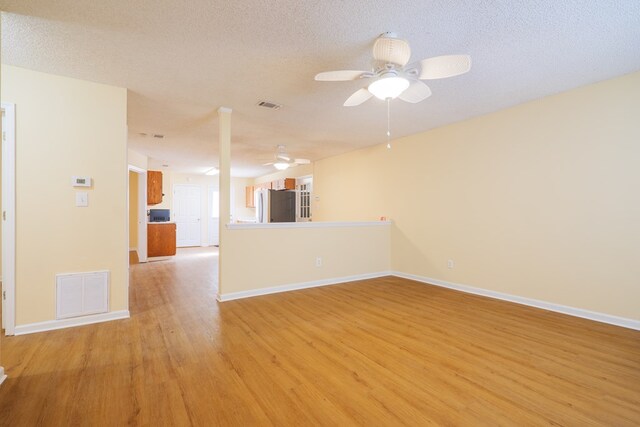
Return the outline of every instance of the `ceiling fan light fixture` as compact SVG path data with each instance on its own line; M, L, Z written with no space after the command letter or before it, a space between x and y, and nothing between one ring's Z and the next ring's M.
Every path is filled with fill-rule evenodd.
M369 85L368 88L369 92L379 99L383 100L396 98L409 87L410 83L407 79L396 75L392 75L387 77L383 76Z
M284 162L277 162L272 165L278 170L285 170L289 168L289 164Z

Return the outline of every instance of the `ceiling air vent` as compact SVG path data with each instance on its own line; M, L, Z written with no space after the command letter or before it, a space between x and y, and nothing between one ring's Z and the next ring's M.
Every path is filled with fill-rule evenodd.
M154 134L153 137L159 139L163 139L164 137L164 135L160 134Z
M281 108L281 105L272 102L266 101L260 101L257 105L257 106L275 110L277 110Z

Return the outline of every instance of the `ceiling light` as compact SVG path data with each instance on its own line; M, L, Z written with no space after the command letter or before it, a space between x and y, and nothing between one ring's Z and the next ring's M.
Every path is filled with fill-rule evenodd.
M205 175L213 176L219 174L219 170L215 167L212 168L206 172L205 171Z
M284 170L288 169L289 165L288 163L282 162L277 162L273 164L274 167L279 170Z
M393 99L400 95L405 90L409 87L410 83L406 78L399 77L393 72L383 74L380 78L369 85L368 88L369 92L381 100Z

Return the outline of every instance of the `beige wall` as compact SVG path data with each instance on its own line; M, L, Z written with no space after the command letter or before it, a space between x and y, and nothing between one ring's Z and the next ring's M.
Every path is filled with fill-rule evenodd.
M127 150L128 164L134 166L141 169L147 170L148 166L148 158L145 156L130 149Z
M16 326L55 319L55 274L101 270L110 270L110 311L128 309L127 240L127 150L126 117L127 93L124 89L2 65L2 101L16 103L16 189L17 193L16 304ZM88 189L89 207L75 207L75 194L78 190L71 186L72 175L85 175L93 177L93 186Z
M236 222L239 220L255 219L255 208L250 208L246 207L246 187L254 185L254 179L250 178L233 178L232 176L231 181L232 203L231 208L232 222Z
M386 224L376 224L371 226L349 226L345 227L331 226L304 228L280 228L236 229L228 230L221 250L224 251L221 280L222 298L231 294L244 291L258 291L266 288L360 275L385 272L390 268L390 226ZM322 257L322 267L315 267L316 257Z
M129 248L137 248L138 244L138 200L139 202L138 193L138 173L129 171Z
M315 203L314 220L374 220L383 215L393 219L392 244L392 269L402 272L633 319L640 319L640 137L640 73L634 73L395 141L391 150L378 146L317 162L314 168L314 193L321 199ZM447 269L447 259L454 260L454 269Z

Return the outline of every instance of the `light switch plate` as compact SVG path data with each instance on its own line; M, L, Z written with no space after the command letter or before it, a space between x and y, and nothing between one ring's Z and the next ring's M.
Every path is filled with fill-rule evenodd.
M88 193L86 192L76 192L76 206L79 207L87 207L88 205Z

